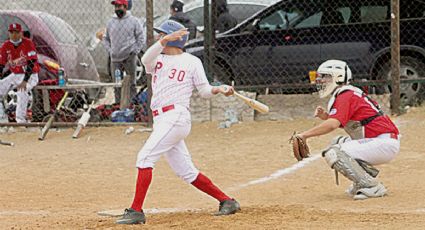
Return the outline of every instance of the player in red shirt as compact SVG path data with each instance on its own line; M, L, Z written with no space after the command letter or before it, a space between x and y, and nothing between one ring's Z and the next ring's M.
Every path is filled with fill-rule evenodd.
M33 87L37 85L38 79L39 66L37 60L37 54L33 42L29 39L23 37L22 29L21 25L17 23L14 23L9 26L9 38L11 39L4 42L0 49L0 80L0 97L4 96L10 90L16 88L18 89L17 96L16 121L19 123L26 123L26 114L29 98L29 94ZM3 71L6 66L10 70L6 73L12 72L7 76L3 76Z
M322 152L322 154L329 166L342 174L354 183L352 184L346 192L356 200L385 196L387 191L383 184L376 179L376 177L379 171L372 166L387 163L393 159L398 153L400 148L399 132L397 128L390 118L384 114L377 103L369 98L362 90L349 84L351 80L351 71L345 62L337 60L328 60L319 66L317 71L318 75L316 82L319 88L319 94L321 98L331 95L327 110L319 106L315 111L315 116L325 121L319 125L299 134L305 140L311 137L323 135L331 132L338 128L342 128L348 133L349 137L338 136L333 139L330 146Z

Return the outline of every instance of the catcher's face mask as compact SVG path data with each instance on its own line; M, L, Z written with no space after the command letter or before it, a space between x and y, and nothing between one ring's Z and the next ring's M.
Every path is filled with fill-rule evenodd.
M337 85L334 78L331 74L321 73L317 73L316 82L315 81L316 85L317 89L318 89L320 98L324 98L331 94L335 89L338 85L338 83Z

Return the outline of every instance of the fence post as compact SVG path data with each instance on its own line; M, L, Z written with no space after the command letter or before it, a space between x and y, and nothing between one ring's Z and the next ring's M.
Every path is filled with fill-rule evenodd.
M149 47L154 43L153 26L153 0L146 0L146 19L147 47ZM148 127L152 127L153 125L153 119L152 112L150 107L151 103L152 93L151 80L152 78L150 74L146 74L147 80L148 100Z
M209 58L210 70L212 74L213 80L213 81L217 81L216 67L215 62L216 42L217 12L217 2L215 1L211 1L211 5L210 7L211 11L210 16L210 26L211 24L210 31L210 43Z
M211 79L211 72L210 61L210 55L211 35L211 30L210 11L210 7L209 0L204 0L204 50L203 57L204 65L208 79Z
M400 23L399 0L392 0L391 3L391 81L391 86L392 90L391 99L391 109L393 114L400 115L400 101L401 103L400 96Z

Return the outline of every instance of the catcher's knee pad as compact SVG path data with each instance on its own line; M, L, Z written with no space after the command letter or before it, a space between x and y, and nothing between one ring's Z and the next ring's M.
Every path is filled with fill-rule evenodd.
M322 152L322 155L325 159L328 165L332 168L333 168L333 166L338 160L338 156L342 150L341 151L340 146L336 145L332 145L332 146L328 148Z
M379 182L367 173L358 163L358 162L341 149L339 145L334 145L322 152L322 156L323 156L330 167L336 170L342 174L350 180L360 185L361 188L375 186Z
M332 139L330 143L331 147L332 145L341 144L349 141L352 139L348 136L343 136L339 135L341 136L337 136Z

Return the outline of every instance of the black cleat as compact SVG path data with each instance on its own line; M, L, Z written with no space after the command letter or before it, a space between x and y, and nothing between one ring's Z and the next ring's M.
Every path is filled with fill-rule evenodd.
M219 210L215 215L219 216L222 215L227 215L234 214L239 211L241 210L240 207L239 203L236 200L232 199L231 200L227 200L220 202L219 209Z
M116 224L145 224L146 220L145 216L143 212L139 212L131 208L127 209L125 209L125 211L122 217L116 221Z

